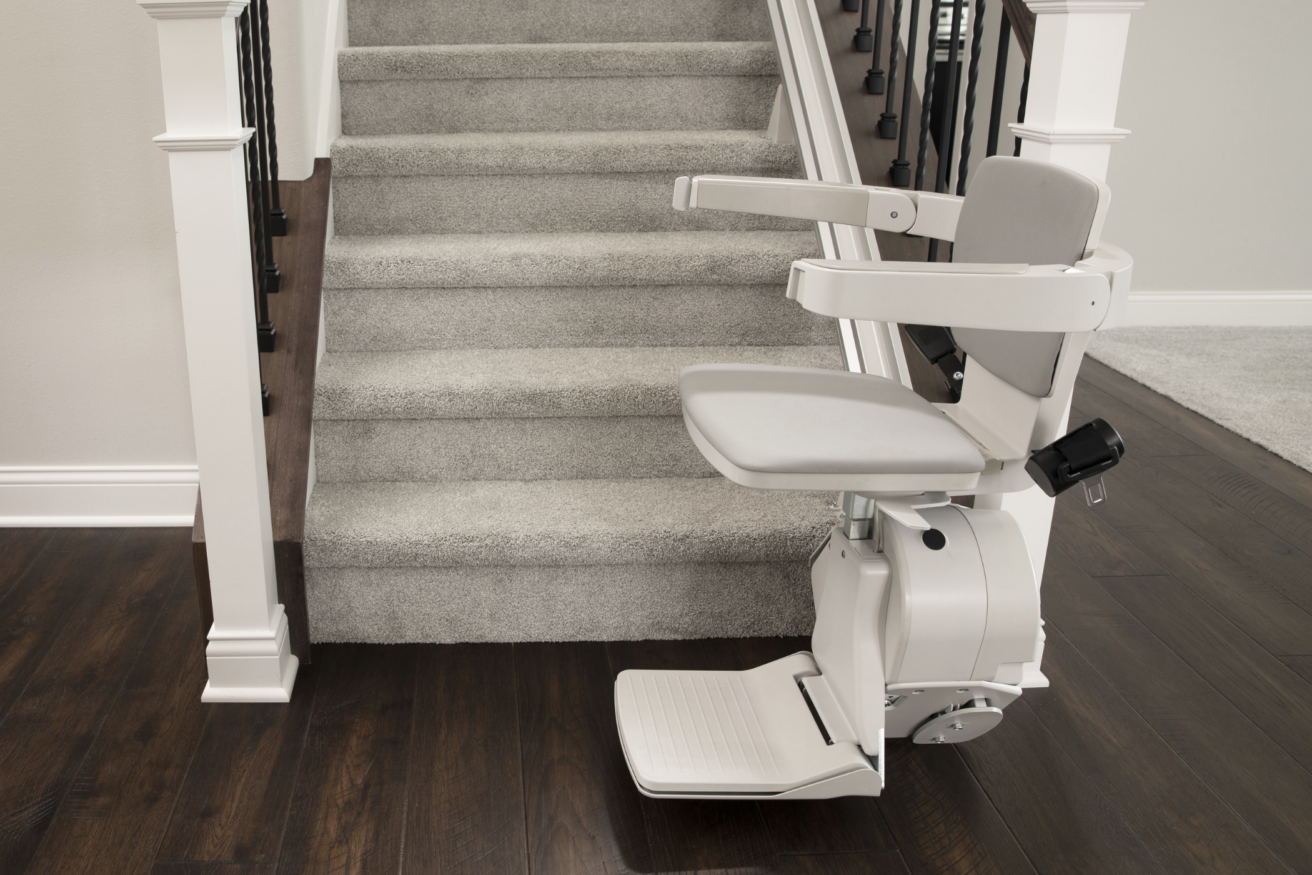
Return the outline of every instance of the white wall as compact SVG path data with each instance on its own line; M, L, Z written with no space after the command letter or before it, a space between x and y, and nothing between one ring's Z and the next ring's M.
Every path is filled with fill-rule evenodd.
M1312 135L1312 100L1308 95L1309 70L1299 36L1312 31L1312 5L1302 0L1151 0L1132 16L1116 124L1133 132L1113 148L1107 179L1114 195L1104 236L1135 255L1134 285L1138 292L1312 290L1312 260L1304 255L1310 225L1308 202L1312 199L1312 172L1303 154Z
M45 0L7 5L0 37L0 117L5 120L4 162L0 166L0 416L0 524L185 524L195 504L195 461L167 157L150 139L165 130L156 23L132 0ZM278 130L283 179L304 179L312 173L318 102L314 90L321 75L328 0L275 0L270 4Z
M7 130L0 174L0 308L0 466L147 465L195 463L180 308L167 157L150 140L164 129L156 24L130 0L45 0L7 5L0 40L0 112Z

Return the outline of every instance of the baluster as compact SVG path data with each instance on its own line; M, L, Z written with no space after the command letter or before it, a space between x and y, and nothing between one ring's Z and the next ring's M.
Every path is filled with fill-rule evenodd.
M855 52L871 52L873 48L873 41L869 21L869 14L870 0L862 0L860 25L856 30L853 41Z
M865 83L868 94L874 95L883 94L885 90L885 73L880 67L881 52L884 36L885 0L878 0L875 30L872 66L867 72Z
M271 52L268 22L268 0L260 0L260 18L265 104L265 112L267 120L267 141L269 153L269 175L271 198L268 216L270 236L287 236L287 215L280 203L279 178L271 62Z
M912 0L910 14L908 39L906 43L906 61L904 77L902 107L902 122L899 133L898 157L894 161L890 169L891 185L898 187L909 187L911 180L910 165L907 159L908 127L906 122L909 117L914 90L915 50L919 14L920 0ZM899 21L894 29L895 41L900 28ZM898 6L894 9L900 8L901 0L898 0ZM897 125L895 118L892 123Z
M1005 79L1011 33L1011 27L1009 17L1004 6L1001 16L996 64L994 77L989 129L986 151L986 157L993 157L997 152L997 147L1005 88Z
M929 22L929 37L926 61L926 68L923 91L915 184L915 190L923 190L927 158L927 152L932 120L933 98L937 52L937 37L940 0L933 0Z
M966 95L966 106L963 127L961 154L955 193L959 196L964 195L968 176L972 141L979 71L980 54L982 45L986 0L975 0L972 10L973 26L971 48Z
M1024 124L1030 73L1030 65L1027 60L1024 69L1018 112L1017 123ZM1021 154L1022 139L1018 136L1015 137L1014 156L1018 158Z
M895 0L894 5L890 44L890 60L887 96L885 110L881 115L877 128L879 137L885 139L894 139L897 135L898 129L897 114L892 112L896 90L900 43L899 38L903 5L903 0Z
M254 106L253 115L256 131L254 139L258 142L258 176L262 203L267 205L271 202L268 190L268 169L267 126L265 118L265 99L264 68L260 58L262 52L257 43L261 32L255 20L258 11L255 3L247 7L252 14L251 31L253 51L252 61L254 73ZM264 229L264 255L263 270L265 279L264 288L268 294L280 292L280 273L277 263L273 262L272 236L269 224L262 215L261 224Z
M248 210L252 221L251 236L253 251L253 275L257 314L257 345L260 352L272 352L276 342L276 330L269 318L264 267L264 234L262 189L258 177L258 132L247 141L244 157L249 180L248 187L250 202ZM255 89L250 15L248 9L243 11L239 19L240 39L239 43L240 75L244 101L242 106L243 124L250 128L256 116ZM269 416L271 400L267 385L262 380L262 363L258 363L261 373L261 391L263 414Z
M939 127L938 154L935 182L935 192L941 193L946 191L952 150L955 141L956 125L956 89L959 73L960 27L963 14L964 0L953 0L953 7L944 109Z

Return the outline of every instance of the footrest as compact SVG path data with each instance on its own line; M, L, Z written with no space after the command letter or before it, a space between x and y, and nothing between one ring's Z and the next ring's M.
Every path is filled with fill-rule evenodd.
M620 737L631 772L643 793L653 796L826 798L844 795L878 795L882 778L856 743L841 741L829 743L798 685L798 678L820 674L810 653L799 653L745 672L631 670L620 673L616 683L616 710Z

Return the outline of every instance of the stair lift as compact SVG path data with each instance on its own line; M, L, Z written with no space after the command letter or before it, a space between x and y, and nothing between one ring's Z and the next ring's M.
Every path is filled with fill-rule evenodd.
M1091 331L1114 325L1128 293L1132 259L1099 239L1110 195L1106 185L1057 165L1023 158L991 157L981 163L966 197L809 181L708 176L676 180L674 208L739 211L869 227L954 241L953 263L872 262L808 259L792 263L787 295L809 310L832 317L947 326L967 357L958 404L931 404L894 379L840 371L759 365L709 364L682 369L680 388L686 425L699 451L728 479L753 489L842 490L844 515L810 558L816 617L811 649L743 672L630 670L618 674L615 691L618 728L628 765L641 792L651 797L801 799L880 794L885 778L885 737L941 744L971 740L995 727L1023 688L1048 685L1038 668L1042 646L1038 582L1024 536L1000 496L1039 484L1050 496L1083 481L1091 503L1099 500L1100 476L1125 451L1118 435L1099 419L1062 437L1076 375ZM975 496L973 508L950 503L953 496Z

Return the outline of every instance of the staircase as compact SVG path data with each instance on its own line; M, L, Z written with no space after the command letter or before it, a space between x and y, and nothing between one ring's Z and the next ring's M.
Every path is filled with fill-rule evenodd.
M830 494L756 492L726 482L703 460L684 431L676 386L679 368L698 362L748 362L841 368L836 327L783 298L788 263L818 253L809 224L741 215L676 212L670 207L675 176L702 173L796 176L796 150L762 140L778 78L765 7L754 0L673 0L644 4L575 0L497 8L468 1L351 0L350 47L340 57L343 135L333 147L334 226L325 266L326 353L319 368L314 417L317 484L307 514L304 555L312 638L317 641L493 641L675 638L803 633L813 622L807 558L834 519Z

